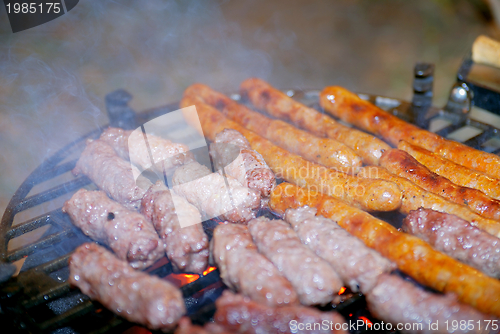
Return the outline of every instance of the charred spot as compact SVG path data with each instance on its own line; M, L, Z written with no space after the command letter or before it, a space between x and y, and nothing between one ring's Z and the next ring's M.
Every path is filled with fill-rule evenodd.
M107 220L109 221L114 219L115 218L115 214L113 212L109 212L107 216Z
M270 100L270 95L268 91L264 91L260 93L260 97L267 102Z
M222 99L221 99L217 100L217 101L215 105L216 109L222 110L220 109L225 109L227 105L226 106L226 102Z
M352 110L357 112L361 111L365 109L364 106L360 105L361 104L352 103L351 106Z

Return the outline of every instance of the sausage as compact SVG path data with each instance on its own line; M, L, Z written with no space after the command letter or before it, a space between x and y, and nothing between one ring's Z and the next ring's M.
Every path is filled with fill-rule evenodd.
M231 333L260 334L268 333L271 334L318 334L322 333L343 334L348 334L348 325L340 314L336 312L324 312L314 308L296 305L284 306L275 308L260 304L245 297L226 290L219 299L216 300L216 312L214 316L215 323ZM321 324L320 329L316 324Z
M116 153L125 160L129 160L134 164L141 167L144 170L152 168L160 172L168 172L179 166L194 160L193 154L189 151L189 146L179 143L175 143L167 139L150 134L145 134L139 130L125 130L118 128L108 127L101 135L99 140L103 141L112 146Z
M420 146L456 163L485 173L496 178L500 178L500 157L494 154L483 152L454 141L446 139L434 133L419 128L396 117L368 102L361 99L356 95L343 88L336 86L324 88L320 95L320 106L329 113L364 130L373 133L396 147L400 140L404 140L412 144Z
M63 206L62 211L68 214L73 224L82 230L84 234L97 241L109 246L120 259L128 261L133 268L140 269L147 268L165 255L164 243L160 239L152 223L139 213L128 209L122 205L108 198L103 191L91 191L84 189L79 189Z
M228 223L217 226L214 230L213 236L210 247L215 262L220 272L221 279L229 287L258 302L271 306L280 306L298 303L297 295L291 284L268 259L258 252L257 248L248 230L247 226Z
M410 154L419 162L435 173L447 178L457 185L478 189L490 197L500 200L500 179L494 178L485 174L463 166L453 162L425 149L402 140L398 144L398 148Z
M346 285L354 292L360 291L363 292L369 291L375 284L378 276L386 272L390 272L395 268L395 264L391 262L372 249L367 247L361 240L355 237L330 219L319 216L316 216L317 209L305 206L297 209L287 209L285 215L285 220L294 228L302 242L315 252L319 256L325 259L341 277Z
M216 134L226 128L232 128L243 134L251 144L252 148L261 154L266 162L277 176L301 186L310 186L346 201L352 205L371 211L391 211L397 209L401 204L401 193L397 185L391 182L372 182L363 182L363 179L324 167L306 160L283 149L278 147L267 140L246 129L242 126L228 119L214 108L204 103L197 96L185 95L181 101L181 107L196 105L199 117L205 136L213 140Z
M260 193L262 198L267 198L276 184L275 176L260 154L254 150L252 150L250 145L244 136L236 130L230 129L226 129L217 134L214 142L210 146L210 155L212 156L215 166L219 169L224 168L225 173L234 178L243 185Z
M303 244L293 229L288 224L281 220L270 220L264 217L260 217L250 221L248 225L248 229L260 253L267 257L290 282L298 294L301 304L306 305L315 305L319 304L324 305L333 301L342 286L342 281L328 262L316 255L313 251Z
M421 208L413 211L403 220L402 230L418 237L427 242L436 249L483 272L492 277L496 278L500 278L500 240L497 238L471 225L466 221L459 218L453 215L439 212L428 209Z
M185 95L197 95L206 103L221 111L228 118L242 125L246 128L267 139L283 149L301 156L305 159L325 166L335 168L344 171L349 171L356 173L361 165L361 158L351 149L345 145L335 140L328 138L320 138L309 133L298 129L291 125L280 120L273 120L238 103L223 94L215 91L206 85L196 84L186 88Z
M459 186L455 184L446 178L432 172L416 160L407 152L397 149L393 149L385 151L380 160L380 166L384 167L390 172L394 174L407 179L426 190L433 193L441 196L453 202L465 205L478 214L484 217L496 220L500 220L500 201L492 198L486 195L482 192L476 189Z
M218 216L222 219L237 223L245 223L256 217L256 211L260 208L261 202L260 193L241 184L235 179L230 176L225 177L218 173L212 173L207 167L196 162L192 162L176 169L172 177L172 181L174 192L183 197L197 208L200 212L204 214L204 220L213 218Z
M338 123L332 118L302 104L291 98L281 91L276 89L261 79L255 78L250 78L241 83L240 90L242 99L248 99L259 109L265 111L271 115L289 122L302 129L304 129L317 136L331 138L343 143L352 149L356 154L360 156L365 164L376 165L380 157L384 150L390 148L385 142L371 135Z
M103 190L112 198L129 209L134 210L140 207L141 200L144 195L151 184L148 182L144 187L140 187L134 178L134 174L139 175L139 170L129 162L119 157L111 146L100 140L88 140L85 148L72 172L76 175L83 174L90 178L99 188Z
M322 215L335 221L349 232L363 241L367 246L376 250L390 260L396 263L399 269L413 278L420 283L442 292L448 292L456 294L459 300L474 307L484 313L500 316L500 282L434 249L428 244L418 238L399 231L391 225L345 203L318 192L312 191L287 183L282 183L273 190L270 199L270 208L278 213L282 214L289 208L296 208L306 205L318 209L318 215Z
M412 326L402 328L401 333L416 334L433 334L437 333L462 334L490 334L499 333L491 327L492 320L496 322L497 320L482 314L468 305L460 304L453 295L442 295L426 291L395 275L384 274L379 277L377 285L366 296L367 305L371 313L378 318L391 323L395 326L399 324L407 324ZM463 325L473 323L474 326Z
M398 211L404 214L408 214L411 210L415 210L422 207L442 212L453 214L463 219L468 221L473 225L495 236L500 236L500 223L494 220L482 217L474 212L464 205L451 202L445 198L425 190L408 180L388 172L385 168L373 166L365 167L360 171L359 176L363 177L387 180L394 182L399 185L403 193L402 204Z
M186 309L181 291L176 287L167 281L140 271L133 270L127 263L118 259L103 247L93 243L85 243L77 248L69 260L69 283L78 288L92 299L98 300L104 306L125 319L142 324L153 330L160 330L167 332L174 329L181 316L186 313Z
M177 195L168 189L161 181L157 181L148 191L142 200L141 205L141 213L152 222L160 238L164 241L167 257L171 261L174 272L190 272L201 274L206 268L208 264L209 250L208 236L204 232L201 222L201 216L198 210L185 199Z

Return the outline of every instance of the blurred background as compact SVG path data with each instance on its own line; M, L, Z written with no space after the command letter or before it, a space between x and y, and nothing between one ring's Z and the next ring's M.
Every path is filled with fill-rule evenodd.
M134 97L131 105L136 111L178 101L187 85L200 81L226 93L237 91L240 82L249 76L258 76L283 89L291 88L320 89L326 85L341 85L355 91L382 95L409 100L413 94L411 88L413 65L418 61L435 63L434 105L442 106L445 102L462 59L468 53L475 38L481 33L500 40L500 34L496 24L498 0L429 0L415 1L393 0L347 0L325 1L292 0L266 1L173 1L81 0L76 7L65 15L43 25L17 33L12 33L4 5L0 7L0 214L4 210L15 191L26 177L44 160L66 144L107 121L104 105L105 95L119 88L127 89Z

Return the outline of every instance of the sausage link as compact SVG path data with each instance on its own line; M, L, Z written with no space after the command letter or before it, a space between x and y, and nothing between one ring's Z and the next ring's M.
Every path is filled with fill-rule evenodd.
M377 107L371 103L361 99L356 95L343 88L336 86L324 88L320 95L320 106L329 113L364 130L372 133L380 137L394 146L401 140L420 146L456 163L485 173L496 178L500 178L500 157L494 154L484 152L467 146L458 142L446 139L434 133L424 130L402 120Z
M393 149L385 151L380 160L380 165L385 168L390 172L394 174L407 179L426 190L435 194L442 196L452 202L465 205L478 214L484 217L496 220L500 220L500 201L492 198L486 195L482 192L476 189L459 186L447 179L432 172L416 160L407 152L397 149Z
M362 177L381 179L394 182L399 185L403 193L402 204L398 211L406 214L421 207L432 209L436 211L453 214L463 219L468 221L473 225L495 236L500 237L500 223L494 220L482 217L474 212L464 205L457 204L449 201L443 197L427 191L417 185L406 179L393 174L389 172L384 168L380 167L370 166L362 169L358 175Z
M221 111L225 116L279 146L308 160L328 167L332 167L343 171L348 170L356 173L361 165L361 158L350 148L334 139L324 138L320 138L307 132L300 130L285 122L278 120L273 120L238 103L221 93L215 91L206 85L198 84L194 84L186 89L185 94L198 96L206 103Z
M390 211L398 209L401 204L401 192L394 182L368 180L336 171L308 161L283 149L278 147L267 140L246 129L242 126L228 119L214 108L204 103L197 96L185 95L181 102L181 107L196 105L201 125L205 134L210 140L214 139L216 134L226 128L232 128L244 135L250 143L252 148L261 154L266 162L277 176L301 186L311 186L321 191L346 201L352 205L370 211Z
M284 93L276 89L261 79L255 78L251 78L244 81L240 87L240 91L243 98L251 101L258 109L263 110L275 117L289 122L302 129L304 129L317 136L331 138L343 143L349 147L358 155L362 158L365 164L376 165L383 151L391 147L387 144L371 135L341 124L329 117L292 99Z
M456 294L460 301L470 305L485 313L500 316L500 281L492 278L467 265L461 263L444 254L433 249L430 245L416 237L398 231L395 227L360 210L346 204L331 197L287 183L282 183L273 190L270 199L270 209L282 214L289 208L295 208L307 205L318 210L317 214L334 220L349 232L362 240L366 244L397 264L399 269L421 283L442 292L450 292Z
M402 140L398 144L398 148L410 154L419 162L435 173L447 178L457 185L478 189L490 197L500 200L500 179L494 178L482 173L455 163L436 154L425 149Z

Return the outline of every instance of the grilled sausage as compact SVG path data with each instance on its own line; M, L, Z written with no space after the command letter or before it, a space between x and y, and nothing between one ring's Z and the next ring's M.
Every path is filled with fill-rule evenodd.
M482 173L455 163L436 154L425 149L402 140L398 144L398 149L405 151L414 157L419 162L435 173L447 178L457 185L478 189L490 197L500 200L500 179L494 178Z
M420 146L456 163L485 173L496 178L500 178L500 156L477 150L460 143L447 139L406 122L390 114L341 87L334 86L325 88L320 95L320 105L329 113L364 130L372 133L380 137L394 146L401 140Z
M289 281L281 275L277 268L266 258L258 252L257 248L246 226L227 223L217 226L214 231L211 243L211 250L215 261L220 271L221 278L227 286L258 302L271 306L277 306L297 303L297 295Z
M397 326L402 323L401 333L436 334L434 333L473 334L497 333L491 321L499 321L475 310L470 306L458 303L454 295L441 295L428 292L397 276L385 274L378 277L377 285L365 295L369 310L376 317Z
M62 211L69 215L74 225L81 229L83 233L94 240L105 244L111 248L119 259L128 261L133 268L142 269L151 265L165 255L164 244L159 238L151 222L138 212L129 210L120 204L108 198L103 191L89 191L85 189L80 189L64 204Z
M135 209L139 208L141 200L151 183L147 183L144 187L139 187L134 178L134 174L139 176L139 171L128 162L118 156L111 146L100 140L89 140L76 165L72 172L76 175L83 174L90 178L98 187L106 192L109 196L129 209Z
M206 136L213 141L215 134L226 128L232 128L243 134L250 143L253 149L260 153L266 162L277 176L301 186L314 187L319 190L346 201L352 205L371 211L391 211L397 209L401 204L401 193L397 185L391 182L382 181L376 182L365 182L360 178L337 171L315 164L276 146L270 142L234 122L229 120L214 108L204 103L194 96L186 94L181 101L181 107L196 105L201 125Z
M471 225L466 221L456 216L427 209L420 208L412 212L403 220L402 230L418 237L427 242L436 249L473 267L495 278L500 278L500 239L496 238L481 230Z
M341 227L335 222L329 219L316 215L317 210L306 206L299 208L286 210L285 219L294 229L297 233L301 241L311 249L319 256L328 261L343 280L346 285L354 292L359 291L364 292L368 291L375 285L378 276L386 272L390 272L395 268L395 264L389 261L374 250L369 248L359 239L355 237Z
M141 131L137 130L125 130L118 128L108 127L101 135L99 139L112 146L117 154L125 160L129 160L134 164L141 167L144 170L152 168L161 172L169 172L174 168L195 160L187 145L173 142L167 139L150 134L145 134Z
M477 214L464 205L457 204L449 201L443 197L427 191L408 180L388 172L385 168L373 166L365 167L360 171L359 176L363 177L387 180L397 183L403 191L403 195L402 204L399 211L406 215L411 211L422 207L452 214L468 221L473 225L495 236L500 236L500 222L491 219L485 218Z
M322 312L313 308L302 306L286 306L274 308L260 304L240 295L238 295L226 290L219 299L216 300L216 312L214 316L215 323L232 333L261 334L265 333L296 334L312 334L329 333L348 334L348 325L339 313L335 312ZM316 325L321 323L321 327Z
M236 180L230 176L223 177L220 173L212 173L207 167L196 162L192 162L176 169L172 178L173 188L176 193L182 196L206 215L204 219L210 219L218 216L225 220L236 223L245 223L254 218L260 206L261 202L260 194L253 190L243 186Z
M399 269L421 283L442 292L448 292L456 294L459 300L474 307L484 313L500 316L500 282L442 253L435 250L425 242L415 237L399 231L391 225L365 212L350 206L329 196L316 192L307 190L288 183L281 183L272 191L269 205L272 210L282 214L289 208L295 208L307 205L318 209L318 215L322 215L335 221L349 232L363 241L367 246L380 252L383 256L396 263Z
M329 167L345 171L350 171L356 173L361 165L361 158L351 149L345 145L333 139L327 138L320 138L307 132L300 130L289 124L280 120L273 120L257 112L253 111L222 94L213 90L209 87L201 84L195 84L186 89L185 94L199 96L206 103L216 108L224 114L228 118L242 125L246 128L267 139L283 149L301 156L307 160Z
M365 164L376 165L381 155L384 150L390 148L386 143L371 135L355 129L342 125L331 118L294 100L282 92L274 88L263 80L256 78L251 78L244 81L239 88L243 99L249 99L258 109L263 110L275 117L288 121L300 128L304 129L317 136L331 138L343 143L349 147L358 155L362 158Z
M69 260L69 267L70 271L69 280L70 284L78 287L85 294L98 301L107 308L130 321L144 325L153 330L161 330L166 332L174 329L181 316L186 313L183 297L179 289L167 281L140 271L135 271L125 262L118 259L104 248L92 243L87 243L78 247Z
M426 190L433 193L441 196L453 202L460 204L465 205L473 211L484 217L496 220L500 220L500 201L492 198L486 195L482 192L476 189L458 186L446 178L432 172L416 160L407 152L397 149L391 149L384 152L380 160L380 166L384 167L390 172L394 174L407 179Z
M260 154L254 150L252 150L250 145L244 136L236 130L230 129L225 129L216 135L214 143L210 145L210 153L214 162L218 169L224 168L226 174L238 180L241 184L259 192L262 198L267 198L276 184L275 176Z
M298 295L301 303L304 305L315 305L319 304L324 305L332 301L342 286L342 282L338 275L326 261L318 256L303 244L293 229L286 222L279 220L270 220L264 217L260 217L250 221L248 225L248 229L260 253L267 257L291 283Z
M209 250L208 236L203 231L201 216L198 210L185 199L168 190L168 189L160 180L148 190L142 201L141 208L141 213L152 222L155 228L165 245L166 252L167 256L172 263L174 271L179 272L191 272L201 274L206 268L208 264Z
M188 317L182 317L179 322L178 327L174 333L175 334L234 334L234 332L230 332L226 331L223 327L211 322L207 323L203 327L195 325L193 325Z

